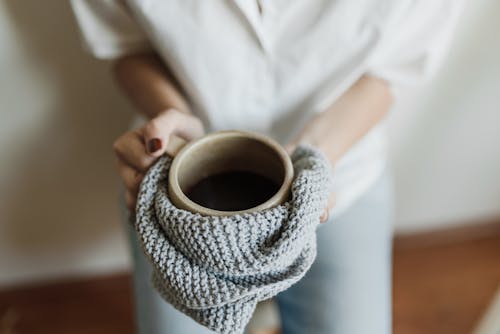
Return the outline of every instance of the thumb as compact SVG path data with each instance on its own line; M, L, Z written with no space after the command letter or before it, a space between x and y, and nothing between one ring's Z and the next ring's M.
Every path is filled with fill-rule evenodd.
M166 149L169 138L173 131L175 127L174 120L166 115L161 115L157 117L152 119L147 123L143 126L142 131L145 149L148 155L154 157L158 157L164 154Z

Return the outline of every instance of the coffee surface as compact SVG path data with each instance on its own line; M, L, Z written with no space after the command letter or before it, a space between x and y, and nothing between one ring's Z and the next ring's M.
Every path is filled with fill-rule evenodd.
M263 203L269 199L279 190L280 186L275 182L269 178L252 172L233 171L213 175L201 180L188 190L186 194L192 201L200 205L211 209L223 211L237 211L249 209Z

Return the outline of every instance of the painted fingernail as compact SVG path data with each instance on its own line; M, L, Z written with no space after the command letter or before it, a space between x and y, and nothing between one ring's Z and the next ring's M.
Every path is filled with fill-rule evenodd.
M153 153L157 151L161 148L161 140L157 138L152 138L154 139L150 139L148 143L148 149L149 153Z

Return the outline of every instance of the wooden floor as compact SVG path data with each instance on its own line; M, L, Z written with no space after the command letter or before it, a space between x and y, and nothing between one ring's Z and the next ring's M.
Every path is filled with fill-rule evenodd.
M395 248L394 257L394 295L393 299L394 315L394 332L398 334L469 334L487 308L500 284L500 235L477 240L431 246L424 248Z
M470 333L484 311L500 282L500 235L473 240L450 243L440 243L433 245L407 245L402 239L396 242L394 256L394 333L399 334L462 334ZM112 333L133 334L133 317L129 275L123 274L111 277L47 285L35 287L0 291L0 334L108 334Z

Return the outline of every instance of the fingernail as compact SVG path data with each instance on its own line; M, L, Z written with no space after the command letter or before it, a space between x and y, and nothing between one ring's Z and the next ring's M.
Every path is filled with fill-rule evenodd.
M161 148L161 140L157 138L152 138L154 139L149 140L148 145L148 149L149 153L153 153L157 151Z
M328 220L328 216L329 216L328 212L325 211L320 217L321 224L322 223L323 223L327 221Z

